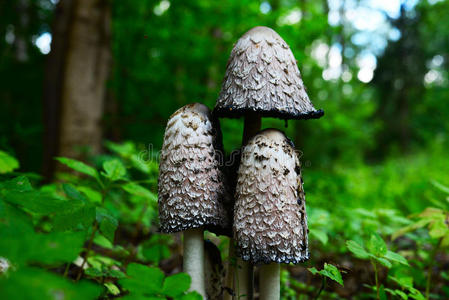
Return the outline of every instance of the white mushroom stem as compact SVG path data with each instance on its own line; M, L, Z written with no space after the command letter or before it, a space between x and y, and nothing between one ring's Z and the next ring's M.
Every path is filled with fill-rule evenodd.
M206 299L205 285L204 266L204 237L202 228L195 228L184 231L183 250L184 251L183 258L183 268L186 273L190 275L191 279L190 291L196 291L203 296L203 299Z
M270 263L260 267L259 281L260 291L260 295L259 300L280 300L280 264L276 263Z

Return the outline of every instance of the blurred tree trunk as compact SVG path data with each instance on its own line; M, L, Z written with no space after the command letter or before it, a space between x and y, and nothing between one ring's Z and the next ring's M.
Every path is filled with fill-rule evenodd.
M106 93L106 81L109 73L110 57L110 13L109 2L105 0L64 0L59 2L56 12L53 33L52 49L47 68L45 95L47 131L45 163L47 176L51 176L53 169L51 160L54 155L63 156L79 159L85 158L86 153L85 149L89 149L89 154L94 154L100 152L102 134L101 121Z

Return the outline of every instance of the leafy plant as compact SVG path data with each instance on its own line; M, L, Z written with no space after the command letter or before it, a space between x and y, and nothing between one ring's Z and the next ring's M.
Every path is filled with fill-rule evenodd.
M375 276L375 284L377 295L377 299L381 299L381 295L384 294L384 287L379 281L379 265L383 266L387 268L392 268L393 263L397 263L405 265L409 265L407 261L404 257L397 253L391 251L387 249L387 246L383 239L376 233L372 233L370 238L365 247L356 242L351 240L346 243L348 250L353 253L356 257L361 259L370 260L374 270Z
M131 263L127 268L127 277L119 280L119 283L130 293L121 299L131 300L134 299L162 299L169 298L177 300L200 300L202 299L201 295L196 292L187 292L190 285L190 277L185 273L179 273L171 276L165 277L164 273L159 268L149 267L139 264Z

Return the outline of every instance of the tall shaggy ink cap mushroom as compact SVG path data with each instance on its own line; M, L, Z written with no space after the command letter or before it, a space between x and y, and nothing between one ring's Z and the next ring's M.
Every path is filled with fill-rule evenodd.
M282 119L302 119L319 118L325 113L321 110L315 110L306 92L294 55L285 41L273 30L267 27L259 26L250 30L239 39L232 50L228 63L220 94L215 107L214 112L221 117L241 117L250 112L256 113L264 117L274 117Z
M219 162L216 151L221 147L221 135L218 123L212 120L210 110L204 105L196 103L187 105L176 111L170 118L167 125L160 157L160 170L158 188L159 195L158 199L161 231L167 233L182 231L187 229L211 226L222 228L227 227L229 221L223 203L228 198L224 179L224 175L220 169Z
M292 143L282 132L274 129L268 129L262 131L251 139L243 150L241 162L238 173L234 219L234 235L237 242L237 251L243 260L250 261L254 263L298 263L309 259L308 246L308 238L307 218L305 208L305 198L301 178L300 163Z

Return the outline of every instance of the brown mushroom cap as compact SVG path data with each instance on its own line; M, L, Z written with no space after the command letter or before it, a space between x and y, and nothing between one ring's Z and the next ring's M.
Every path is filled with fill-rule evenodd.
M259 26L248 31L238 40L231 52L220 94L213 112L222 117L239 117L249 112L255 112L265 117L274 117L284 119L302 119L319 118L325 113L321 110L315 110L307 94L295 59L292 52L286 42L273 30L267 27Z
M170 117L165 131L164 140L160 156L160 169L158 187L158 200L161 231L166 233L182 231L191 228L196 228L204 226L215 226L224 228L230 224L222 202L227 200L227 193L224 176L220 168L220 163L216 151L219 143L220 129L211 119L211 111L204 105L196 103L187 105L178 110Z
M297 263L309 259L307 219L305 208L305 198L301 178L300 163L292 143L282 132L274 129L266 129L254 136L243 149L238 175L235 197L236 199L234 217L234 236L237 242L237 252L244 260L256 263Z

